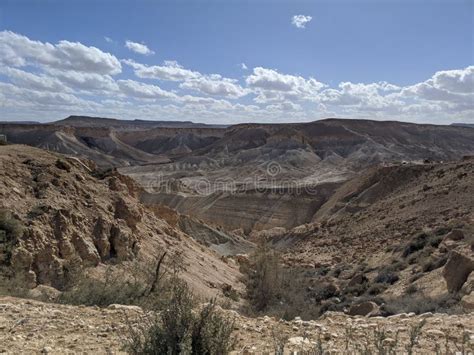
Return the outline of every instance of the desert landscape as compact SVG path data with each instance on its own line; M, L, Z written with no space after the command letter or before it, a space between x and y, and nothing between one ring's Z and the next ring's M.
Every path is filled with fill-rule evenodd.
M232 322L229 334L233 341L230 353L280 353L372 352L395 353L409 351L453 353L462 349L467 354L473 347L474 273L474 131L471 127L422 125L387 122L332 119L303 124L263 125L252 124L222 127L195 127L190 123L159 123L125 122L118 127L115 121L99 118L73 117L49 124L1 124L0 130L9 140L0 147L2 242L2 351L57 353L80 351L99 353L130 351L130 327L146 325L172 291L176 277L197 302L194 307L209 307L222 316L222 322Z
M74 1L4 0L0 2L0 355L72 354L189 355L474 355L474 2L470 0L361 0L339 1L313 0L154 0L86 0Z

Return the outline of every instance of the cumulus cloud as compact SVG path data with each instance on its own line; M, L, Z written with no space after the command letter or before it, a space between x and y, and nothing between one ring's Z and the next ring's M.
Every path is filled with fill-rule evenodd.
M247 86L257 93L256 102L264 103L265 102L285 100L289 99L300 100L312 100L323 87L327 86L313 78L306 78L299 76L283 74L273 69L269 69L260 67L255 67L251 75L247 76L246 81Z
M157 86L143 83L131 80L118 80L117 83L122 93L128 96L137 98L150 99L172 99L177 97L174 93L164 90Z
M185 119L234 122L294 120L312 120L330 115L359 118L388 119L448 123L454 121L474 122L474 66L450 70L438 71L424 81L406 86L399 86L384 81L368 83L356 83L345 81L329 86L311 77L284 73L275 69L257 67L246 73L243 79L225 77L219 74L205 74L186 68L171 60L155 65L145 65L129 59L121 62L113 55L77 42L63 40L55 44L32 40L25 36L8 31L1 31L0 36L0 115L9 119L14 117L37 119L39 113L50 119L52 114L89 113L122 117L137 116L149 118ZM122 63L131 67L137 79L133 81L127 77L127 73L121 73ZM154 79L166 82L161 86L145 83L140 79ZM241 62L241 68L245 70L246 65Z
M163 65L148 66L143 64L138 63L132 60L128 59L122 62L132 67L136 76L140 78L153 79L157 79L173 81L181 81L198 78L200 75L200 73L185 69L176 62L174 61L165 61Z
M432 79L433 86L439 89L457 93L473 93L474 89L474 66L470 66L466 68L459 70L455 70L439 71L435 73Z
M232 98L238 98L246 95L248 91L240 86L237 79L225 78L217 74L206 75L201 73L184 68L175 61L164 61L163 65L147 66L129 59L122 61L134 69L135 75L140 78L155 79L170 81L181 82L179 86L182 89L193 90L205 95L222 96Z
M312 17L310 16L300 15L296 15L292 17L291 23L298 28L303 29L305 28L307 23L309 23L312 19Z
M149 49L145 44L131 41L127 40L125 43L125 47L136 53L144 55L151 55L155 53L155 52Z
M240 86L237 80L233 79L224 78L216 74L206 76L201 76L197 78L188 80L180 84L180 88L189 89L197 91L201 93L209 95L222 96L232 98L238 98L247 95L248 91Z
M103 74L117 74L121 72L121 65L119 61L115 56L104 52L95 47L89 47L77 42L61 41L54 45L46 42L34 41L25 36L9 31L2 31L0 34L0 60L3 64L17 67L21 67L30 64L35 64L58 69L73 70L87 72L93 72Z
M72 89L81 90L87 92L93 92L97 91L107 93L112 93L118 91L118 86L114 79L109 75L102 75L94 73L87 73L75 71L65 71L54 69L47 69L46 72L51 76L55 78L65 85Z
M58 79L53 77L49 77L43 74L38 75L28 72L14 68L4 67L0 69L0 73L8 77L12 83L19 87L34 90L40 91L55 92L67 92L68 88Z

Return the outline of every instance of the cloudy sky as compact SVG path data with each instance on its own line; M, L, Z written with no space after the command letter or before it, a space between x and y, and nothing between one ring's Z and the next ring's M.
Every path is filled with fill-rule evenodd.
M241 0L107 1L1 0L0 5L0 120L25 120L52 121L73 114L135 119L182 120L213 123L262 122L298 122L330 117L385 119L433 123L474 122L474 12L472 0L326 0L322 1L276 0Z

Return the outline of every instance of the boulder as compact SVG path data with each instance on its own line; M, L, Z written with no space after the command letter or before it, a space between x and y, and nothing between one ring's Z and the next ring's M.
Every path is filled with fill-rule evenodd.
M465 311L470 312L474 311L474 292L471 292L471 293L462 297L461 301L461 305Z
M60 291L55 288L49 286L43 285L38 285L38 286L32 289L28 292L28 297L45 302L47 302L56 301L59 297L61 295L61 291Z
M469 275L474 269L474 260L470 257L453 250L451 251L447 262L443 270L443 276L445 279L447 285L448 291L452 293L457 292L461 289L463 285L466 281Z
M464 294L469 294L472 292L474 292L474 272L471 272L468 277L466 281L463 285L461 289L461 292Z
M363 316L367 316L367 317L379 315L380 311L379 307L376 303L369 301L365 302L364 302L357 304L355 304L351 306L348 312L349 315L354 316L358 315Z

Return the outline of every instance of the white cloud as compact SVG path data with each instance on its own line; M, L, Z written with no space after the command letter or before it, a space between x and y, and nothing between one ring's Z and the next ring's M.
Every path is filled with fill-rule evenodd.
M313 100L319 91L326 86L326 85L313 78L308 78L280 73L274 69L270 69L259 67L255 67L251 75L247 76L246 81L247 86L252 89L257 93L256 101L261 103L291 99L296 100Z
M143 83L131 80L118 80L117 83L122 93L128 96L137 98L150 99L174 99L178 97L174 93L164 90L157 86Z
M155 52L149 49L145 44L141 43L134 42L127 40L125 44L125 47L131 50L136 53L144 55L151 55L155 53Z
M474 122L474 65L459 69L438 71L424 81L402 87L387 82L355 83L345 81L331 87L311 77L283 73L278 70L258 67L246 73L243 79L225 77L219 74L205 74L182 67L175 61L165 61L159 65L144 65L129 59L121 62L131 67L138 79L130 80L125 74L121 74L121 63L116 57L97 48L74 42L61 41L56 44L32 40L25 36L8 31L1 31L0 36L0 115L5 118L38 119L42 117L52 119L53 115L86 114L115 116L126 118L138 116L150 119L189 119L212 122L246 122L257 121L266 122L312 120L329 115L358 118L410 120L408 121L448 123L455 121ZM162 87L141 81L141 79L158 79L166 82ZM241 62L241 68L245 70L246 65Z
M244 89L239 85L237 80L233 79L224 78L219 75L215 74L213 75L205 76L201 76L195 79L190 79L180 84L180 88L194 90L199 92L203 94L219 96L222 96L230 98L238 98L244 96L248 94L248 90Z
M103 75L92 73L87 73L75 71L65 71L53 69L47 69L46 72L50 75L62 82L65 85L73 89L82 90L86 92L91 91L101 91L107 93L115 92L118 91L118 86L114 79L109 75Z
M291 23L298 28L303 29L305 28L307 23L309 23L312 19L312 17L310 16L300 15L296 15L292 17Z
M446 90L457 93L474 93L474 66L470 66L464 69L459 70L437 71L433 76L433 86L439 89Z
M109 37L108 36L104 36L104 40L109 43L115 43L115 41Z
M163 65L159 66L147 66L129 59L122 62L132 67L137 77L142 78L182 82L179 86L182 89L193 90L205 95L221 96L231 98L238 98L247 95L248 91L240 86L236 79L225 78L217 74L204 75L196 71L189 70L184 68L175 61L164 61Z
M141 64L129 59L130 60L123 60L123 63L127 64L133 68L136 76L140 78L155 79L167 80L172 81L181 81L198 78L200 75L200 73L185 69L181 66L175 61L165 61L163 65L148 66Z
M0 74L6 75L16 86L28 89L40 91L55 92L63 92L68 91L68 88L57 79L53 77L49 77L43 74L38 75L28 72L14 68L4 67L0 69Z
M117 58L94 47L89 47L77 42L61 41L55 45L38 41L33 41L26 37L10 31L2 31L0 34L0 60L3 64L17 67L21 67L30 64L34 64L58 69L82 71L83 72L92 72L102 74L117 74L121 72L121 65Z
M245 63L241 63L241 69L246 70L248 70L248 68L246 64Z

